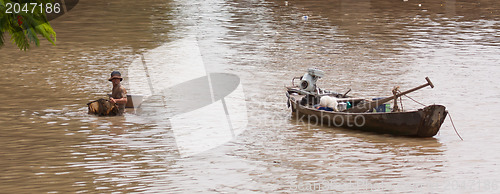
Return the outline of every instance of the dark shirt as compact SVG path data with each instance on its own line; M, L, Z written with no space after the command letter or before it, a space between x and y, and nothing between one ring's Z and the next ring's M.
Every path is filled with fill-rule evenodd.
M112 88L112 93L111 97L115 99L120 99L126 97L127 97L127 93L125 88L120 84L117 85ZM117 103L118 109L119 107L120 114L123 114L125 110L125 104L121 104Z

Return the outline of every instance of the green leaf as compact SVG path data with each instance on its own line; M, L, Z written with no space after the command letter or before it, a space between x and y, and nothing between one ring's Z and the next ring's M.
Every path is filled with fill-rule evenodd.
M53 0L0 0L0 47L4 46L4 32L8 32L11 36L12 42L17 45L20 50L26 50L30 48L30 44L34 43L38 47L40 44L39 35L46 39L54 45L56 41L56 34L48 21L45 13L40 13L39 11L35 11L35 13L27 12L29 13L23 12L17 14L13 13L6 13L6 8L5 4L10 3L20 3L22 6L26 3L38 3L36 4L45 3L53 3ZM17 22L21 17L22 25ZM27 9L31 10L31 4L29 8Z

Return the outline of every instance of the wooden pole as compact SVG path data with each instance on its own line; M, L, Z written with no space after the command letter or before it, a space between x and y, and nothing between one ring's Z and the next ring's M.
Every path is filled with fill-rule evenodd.
M432 88L434 87L433 83L431 81L428 77L424 78L426 79L427 83L422 85L406 91L393 96L374 101L367 103L358 104L358 105L350 109L345 110L344 112L353 113L358 113L365 112L372 109L373 108L377 107L382 104L407 94L423 88L429 86Z

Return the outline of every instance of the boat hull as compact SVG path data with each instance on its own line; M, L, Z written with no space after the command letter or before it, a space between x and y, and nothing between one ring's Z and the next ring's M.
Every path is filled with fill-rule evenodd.
M292 110L292 115L303 121L307 121L313 124L354 129L373 132L405 136L426 137L431 137L437 134L447 114L446 108L441 105L431 105L415 111L401 112L375 113L355 113L337 112L318 110L306 105L305 106L300 104L300 100L290 96L289 100Z

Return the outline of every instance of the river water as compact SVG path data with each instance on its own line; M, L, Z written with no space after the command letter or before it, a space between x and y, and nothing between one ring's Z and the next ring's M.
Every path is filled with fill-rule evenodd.
M497 150L500 145L497 115L500 109L500 32L500 5L493 0L461 1L450 0L434 1L347 0L277 1L160 1L154 0L113 2L89 0L80 2L72 11L50 22L57 33L57 45L53 46L45 41L27 52L19 51L9 42L1 49L0 102L0 190L7 193L126 192L221 192L228 193L311 192L362 192L499 193L500 155ZM439 134L432 138L409 138L309 125L292 119L287 108L284 86L289 85L292 77L302 75L310 66L325 70L325 77L319 80L320 87L342 92L352 89L351 95L369 98L391 95L392 86L408 89L423 84L427 75L437 87L420 90L409 95L424 104L443 104L449 110L463 141L456 135L449 119L445 121ZM224 114L201 104L197 114L184 113L173 114L168 107L184 98L160 93L183 94L183 88L164 89L175 83L182 83L212 73L223 73L234 76L227 82L236 83L240 104L234 104L236 98L225 98L224 109L231 129L239 127L231 136L205 148L205 130L217 131L220 123L226 123ZM141 108L128 110L124 117L98 117L87 115L86 103L110 93L111 84L106 80L112 70L120 70L124 76L124 85L133 94L157 93L146 100ZM403 98L404 109L417 109L420 105Z

